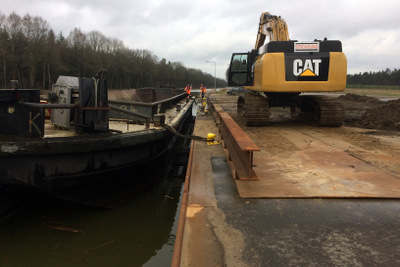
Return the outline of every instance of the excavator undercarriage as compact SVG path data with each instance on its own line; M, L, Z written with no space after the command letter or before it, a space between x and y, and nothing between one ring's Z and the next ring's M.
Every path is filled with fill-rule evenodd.
M270 111L270 107L276 107L281 106L286 107L290 107L291 115L293 116L299 116L312 123L320 126L335 127L341 127L344 121L344 109L342 104L331 97L316 95L288 95L274 94L266 97L258 93L246 95L238 97L237 108L238 115L243 116L246 122L246 126L265 126L269 124Z

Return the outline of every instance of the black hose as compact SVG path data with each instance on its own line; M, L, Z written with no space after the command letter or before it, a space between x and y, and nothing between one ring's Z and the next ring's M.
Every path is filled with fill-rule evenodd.
M200 141L208 142L207 138L202 137L193 135L184 135L175 130L174 128L169 125L165 124L161 124L162 127L164 127L170 131L174 134L182 138L195 140Z

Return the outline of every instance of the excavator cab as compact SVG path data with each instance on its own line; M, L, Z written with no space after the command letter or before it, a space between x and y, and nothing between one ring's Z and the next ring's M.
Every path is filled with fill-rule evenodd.
M257 49L247 53L236 53L232 54L228 75L228 86L249 86L253 85L254 75L253 77L254 66L254 62L257 55Z
M251 85L251 83L249 83L249 77L248 72L249 74L248 57L248 53L234 53L232 56L229 70L228 79L228 85L231 86L240 86Z

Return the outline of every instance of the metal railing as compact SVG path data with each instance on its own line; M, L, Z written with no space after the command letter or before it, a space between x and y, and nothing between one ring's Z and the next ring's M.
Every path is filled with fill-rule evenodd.
M182 93L172 97L164 99L160 101L152 102L123 101L121 100L109 100L108 103L111 109L116 112L110 112L110 118L116 118L125 119L128 117L125 115L130 115L129 120L136 121L152 121L154 120L154 115L157 114L163 113L177 103L186 97L186 93Z

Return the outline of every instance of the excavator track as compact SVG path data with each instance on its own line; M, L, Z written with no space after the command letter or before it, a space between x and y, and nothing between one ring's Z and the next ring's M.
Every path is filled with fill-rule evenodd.
M238 97L237 108L238 115L243 116L246 122L246 126L264 126L268 125L269 121L270 111L268 102L266 98L261 95L246 95Z
M342 103L336 101L335 99L324 96L301 96L300 104L299 106L301 110L303 115L309 120L321 126L328 127L339 127L343 125L344 119L344 108Z

